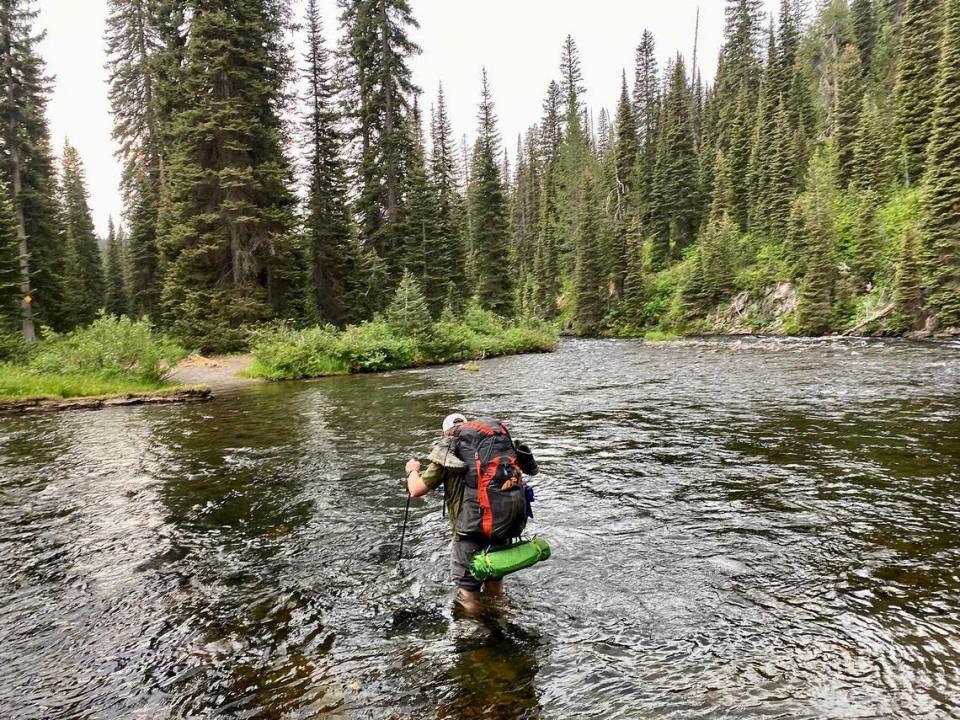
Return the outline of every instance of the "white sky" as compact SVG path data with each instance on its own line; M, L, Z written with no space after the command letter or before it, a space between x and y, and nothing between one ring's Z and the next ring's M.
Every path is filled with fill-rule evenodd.
M474 133L482 65L487 68L505 145L513 158L517 135L539 119L546 88L551 79L558 79L561 46L566 34L572 33L580 52L588 103L597 115L602 106L612 111L619 96L621 70L626 67L631 88L634 50L645 27L654 33L661 67L678 51L690 60L697 6L700 10L700 62L705 79L712 78L723 33L724 0L411 0L420 28L413 36L424 52L412 62L415 80L424 91L422 103L427 111L442 80L456 137ZM48 31L40 50L56 83L48 112L55 151L59 155L66 137L78 149L85 163L92 211L99 233L105 234L109 216L119 219L123 210L119 192L120 166L114 155L103 37L108 0L40 0L39 28ZM335 0L320 0L328 43L334 45L338 23ZM293 0L298 18L302 18L303 0ZM776 0L764 0L769 12L775 12Z

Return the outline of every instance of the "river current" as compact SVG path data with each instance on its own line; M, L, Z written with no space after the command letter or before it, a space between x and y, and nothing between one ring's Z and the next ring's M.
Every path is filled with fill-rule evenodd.
M238 388L206 404L0 418L0 717L22 720L162 718L544 718L952 718L960 714L960 346L889 341L730 339L661 344L621 341L565 341L557 353L483 361L477 374L451 366L385 374ZM554 558L508 579L506 605L477 619L456 612L447 575L449 531L438 494L412 503L403 560L396 560L405 504L403 463L437 439L441 417L452 411L501 417L533 449L541 466L530 530L550 539Z

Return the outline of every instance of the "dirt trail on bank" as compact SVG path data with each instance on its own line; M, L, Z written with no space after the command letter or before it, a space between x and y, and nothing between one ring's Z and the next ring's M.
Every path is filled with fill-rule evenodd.
M262 381L240 375L252 364L252 355L233 355L231 356L205 357L193 356L181 362L169 378L171 382L188 385L200 385L207 386L214 392L240 387Z

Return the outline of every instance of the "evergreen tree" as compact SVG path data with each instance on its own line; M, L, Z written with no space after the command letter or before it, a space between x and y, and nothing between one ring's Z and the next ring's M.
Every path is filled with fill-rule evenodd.
M862 66L858 49L852 45L848 45L841 54L839 70L837 110L834 115L833 135L838 157L838 177L841 187L846 187L852 179L856 171L855 164L855 148L860 112L863 101Z
M74 261L65 267L71 293L67 298L67 314L71 326L92 323L105 300L105 284L100 250L89 208L84 168L78 152L67 141L63 150L60 192L61 196L62 224L65 244L69 247L68 257Z
M659 126L659 137L657 145L657 157L653 181L653 201L655 205L653 259L655 269L662 269L669 256L671 248L676 256L693 241L699 221L697 194L698 163L690 114L691 105L682 56L677 56L670 75L670 84L664 100Z
M853 158L851 180L855 190L885 192L896 179L896 157L889 112L868 94L864 98L859 118L853 150Z
M575 274L576 312L574 324L575 331L579 334L596 334L600 322L604 314L603 282L601 260L599 251L602 238L600 211L601 205L597 180L589 169L585 168L581 176L581 191L578 213L579 222L576 255Z
M299 250L292 235L294 198L288 188L291 173L283 153L284 136L278 109L290 68L283 37L285 15L283 0L192 0L190 10L190 41L186 46L179 80L183 105L170 130L171 141L165 191L164 250L168 267L163 292L166 322L190 345L211 350L230 350L242 342L241 325L284 314L301 301L302 278L292 277Z
M482 77L482 95L478 117L478 135L473 154L473 167L469 197L469 209L471 220L471 245L477 259L473 284L477 297L483 307L505 316L512 315L513 285L509 262L509 252L506 202L497 159L500 154L500 142L493 102L485 68Z
M613 227L611 252L607 262L608 270L612 271L615 295L618 299L623 295L627 271L627 240L631 227L636 224L634 207L636 202L632 197L635 176L633 172L638 160L639 152L637 127L624 73L622 80L621 94L617 109L616 122L616 173L614 190Z
M921 329L924 317L924 296L919 256L919 239L916 231L912 228L907 228L899 239L895 278L894 304L895 308L894 325L900 330L907 331Z
M916 184L921 180L925 166L925 157L931 133L933 113L936 97L935 91L937 67L940 53L941 27L940 0L908 0L902 22L902 39L900 44L895 93L897 126L900 137L900 157L902 164L902 176L908 184Z
M660 82L655 54L655 43L653 35L648 30L644 30L641 41L636 51L635 78L633 92L634 116L639 139L637 162L633 172L633 183L632 212L645 223L649 219L648 214L649 199L652 191L653 175L656 159L657 122L660 112Z
M394 294L393 300L386 310L386 320L402 336L422 340L428 337L432 331L432 323L431 314L423 292L414 277L409 271L405 270Z
M551 81L543 105L543 116L540 126L540 148L546 174L550 173L558 163L563 136L562 97L560 87L555 81Z
M58 224L59 212L56 204L53 162L45 113L50 91L43 64L35 48L44 36L33 32L37 11L32 0L1 0L0 5L0 78L0 133L3 141L0 153L0 167L17 220L21 277L20 286L22 330L28 341L35 340L35 318L57 329L63 329L63 255Z
M462 198L458 190L458 168L454 145L452 126L448 115L442 85L438 89L436 106L432 122L431 141L432 148L431 175L437 195L437 234L444 254L435 261L445 276L446 294L458 299L466 294L465 274L463 266L465 253L461 228L465 212Z
M544 182L541 188L539 206L539 221L533 267L534 283L534 313L546 319L552 319L557 313L557 298L559 290L558 241L558 221L552 183Z
M103 258L106 289L104 308L108 314L118 316L128 313L129 304L124 279L124 251L122 245L122 234L117 232L112 218L109 219L107 243Z
M106 31L111 107L114 120L114 138L119 146L119 154L123 162L122 185L127 214L131 227L131 254L134 272L130 273L133 304L137 311L157 318L160 289L159 248L157 242L162 140L156 84L156 78L163 47L160 30L160 13L162 5L155 0L110 0Z
M851 0L851 11L853 18L854 32L862 66L865 72L869 72L870 64L877 38L877 20L873 0Z
M794 256L802 256L802 265L799 269L803 278L801 285L799 301L799 325L802 332L809 335L821 335L829 331L832 326L832 305L834 300L836 273L833 257L836 244L834 207L836 191L835 159L830 152L823 152L811 158L806 184L807 190L798 199L795 207Z
M409 37L410 30L419 27L407 0L340 0L344 69L342 79L345 87L354 88L354 95L346 98L345 109L352 116L359 145L359 157L355 175L359 184L356 211L360 224L361 237L386 261L389 273L395 273L402 256L404 243L401 209L405 188L404 168L409 147L410 130L404 123L415 89L408 61L421 50Z
M22 324L21 296L20 242L17 231L18 227L13 207L6 189L0 183L0 335L15 332Z
M622 306L622 313L627 322L635 327L639 326L642 321L644 294L644 269L643 244L640 232L635 232L628 235L627 246L627 271L624 286Z
M439 232L438 192L426 171L426 161L416 102L414 108L414 128L413 149L408 162L407 226L409 234L408 251L404 267L421 278L428 309L435 317L439 317L448 293L447 249Z
M337 325L343 321L342 301L346 286L352 279L345 276L344 257L350 253L351 233L349 211L345 204L346 180L341 154L343 141L338 127L339 117L334 104L336 88L332 77L328 51L324 43L322 23L315 0L308 0L305 22L307 37L306 61L308 112L304 125L309 173L309 189L306 204L305 232L312 265L313 297L320 319Z
M567 119L568 127L570 115L575 115L580 118L583 111L581 100L585 92L579 55L576 44L571 35L568 34L564 42L561 60L561 73L560 92L564 106L564 114Z
M948 327L960 327L960 0L946 0L946 21L943 44L943 50L936 82L936 103L933 115L924 192L925 202L924 254L929 307L941 322Z

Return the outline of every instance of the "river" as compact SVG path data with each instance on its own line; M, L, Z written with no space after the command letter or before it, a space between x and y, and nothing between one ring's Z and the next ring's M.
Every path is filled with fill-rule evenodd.
M478 374L451 367L238 388L207 404L0 418L0 717L13 719L192 718L942 718L960 715L960 346L896 341L728 339L652 345L626 341L565 341L557 353L484 361ZM439 495L412 502L403 561L396 556L405 502L403 461L430 448L445 413L501 416L534 450L542 467L531 529L550 539L555 557L508 580L507 606L476 620L455 612L447 579L448 531Z

